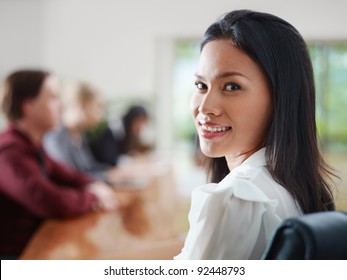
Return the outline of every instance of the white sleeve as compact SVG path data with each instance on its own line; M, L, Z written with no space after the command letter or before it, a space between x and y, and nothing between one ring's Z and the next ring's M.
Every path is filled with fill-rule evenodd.
M248 259L254 256L254 249L259 246L259 242L262 243L260 247L261 253L271 230L278 224L279 220L275 213L275 207L276 203L265 198L260 194L258 197L253 195L249 196L249 193L240 192L230 187L227 191L216 192L212 195L200 190L196 192L192 198L192 211L189 215L189 220L191 227L181 254L176 257L176 259ZM251 188L249 185L244 187Z
M221 210L220 217L215 223L214 228L210 227L208 239L205 240L206 244L204 252L202 256L205 259L249 259L255 245L259 236L262 222L262 216L265 211L263 204L258 202L242 200L232 195L227 203L224 204ZM209 216L206 220L206 227L209 228L208 224L212 222Z

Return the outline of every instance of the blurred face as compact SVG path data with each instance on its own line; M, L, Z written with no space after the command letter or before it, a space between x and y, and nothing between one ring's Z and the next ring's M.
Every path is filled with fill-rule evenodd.
M135 118L132 124L132 134L136 136L139 136L142 130L145 126L147 122L147 117L143 116L138 116L140 117Z
M202 152L209 157L221 157L225 156L227 160L244 155L248 156L261 148L272 114L272 101L266 78L257 64L244 53L232 45L231 40L215 40L206 44L201 53L196 76L196 91L191 98L191 108L199 138Z
M89 129L95 127L103 118L103 104L100 98L96 97L83 104L81 109L83 112L82 111L83 118L81 119L82 125L84 129Z
M24 102L23 107L24 117L34 125L35 127L43 132L45 132L58 126L60 120L61 106L60 101L58 97L58 81L52 76L47 76L42 85L38 96L32 100L28 100Z

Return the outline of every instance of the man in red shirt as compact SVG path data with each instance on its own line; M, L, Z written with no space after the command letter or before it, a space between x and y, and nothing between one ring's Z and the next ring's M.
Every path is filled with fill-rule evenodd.
M58 87L56 79L48 73L41 71L28 70L14 72L6 79L2 103L2 108L9 122L8 128L0 134L0 255L2 259L18 257L33 234L45 218L62 218L76 216L95 209L112 210L117 207L117 201L114 193L105 183L97 182L84 174L57 163L48 156L42 147L42 139L45 133L59 124L60 116L60 102L57 95Z

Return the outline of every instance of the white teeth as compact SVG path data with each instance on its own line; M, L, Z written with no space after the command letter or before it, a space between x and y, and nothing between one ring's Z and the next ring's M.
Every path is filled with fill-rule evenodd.
M226 131L230 129L230 127L213 127L202 125L201 126L202 129L207 131L210 132L222 132Z

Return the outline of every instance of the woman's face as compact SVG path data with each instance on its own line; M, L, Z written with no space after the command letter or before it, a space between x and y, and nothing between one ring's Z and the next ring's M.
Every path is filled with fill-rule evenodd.
M84 104L83 105L81 109L83 113L83 117L80 122L83 122L83 126L85 129L89 129L94 127L102 121L104 112L103 109L103 104L101 98L100 98L96 96L95 97L90 100L89 100Z
M196 90L191 100L191 109L199 137L202 152L209 157L233 157L250 154L261 148L272 116L272 100L266 77L255 62L239 49L233 46L231 40L215 40L206 44L201 53L196 76Z
M139 137L142 130L145 126L147 122L147 117L141 115L137 117L133 120L133 122L131 126L131 132L133 136Z

